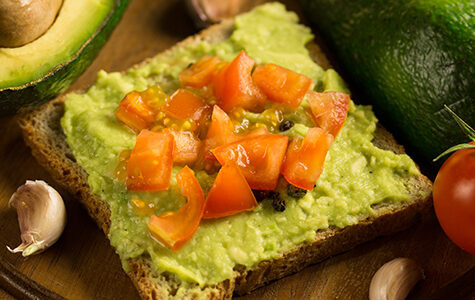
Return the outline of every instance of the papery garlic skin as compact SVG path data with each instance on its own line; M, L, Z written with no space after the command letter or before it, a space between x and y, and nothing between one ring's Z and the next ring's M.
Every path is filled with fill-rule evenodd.
M406 298L410 291L418 281L424 278L424 274L423 270L419 264L412 260L407 258L396 258L386 263L377 271L373 277L370 285L369 296L369 300L401 300Z
M23 256L27 256L41 252L56 242L62 234L66 224L66 209L62 198L56 190L43 181L40 180L32 181L27 180L25 184L19 187L9 200L9 205L16 208L17 211L22 243L13 250L6 246L13 253L21 252Z

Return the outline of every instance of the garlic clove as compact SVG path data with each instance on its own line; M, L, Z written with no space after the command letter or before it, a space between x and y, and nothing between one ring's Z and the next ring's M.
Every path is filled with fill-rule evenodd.
M266 2L263 0L225 0L227 1L219 0L186 0L187 8L197 27L202 28L218 22L224 19L233 17L238 14L249 10L253 7Z
M64 203L62 198L56 190L43 181L38 180L36 181L27 181L24 185L20 186L12 196L9 201L10 206L16 208L17 211L22 243L14 249L7 246L8 250L13 253L22 253L23 257L39 253L46 249L57 241L65 228L66 222L66 212Z
M369 292L369 300L398 300L405 299L411 290L419 280L424 279L424 272L420 265L413 260L406 258L396 258L385 264L376 272L371 281Z

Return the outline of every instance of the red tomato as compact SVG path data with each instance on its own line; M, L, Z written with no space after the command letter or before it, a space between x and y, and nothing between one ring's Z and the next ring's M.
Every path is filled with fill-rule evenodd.
M169 185L173 161L174 140L173 135L166 131L160 132L153 132L145 129L141 131L137 137L136 142L126 166L128 176L126 180L128 190L143 190L156 191L168 189Z
M252 189L263 190L272 190L276 187L282 164L287 146L288 140L286 136L270 134L246 138L230 144L223 145L213 150L213 153L222 166L231 163L236 163Z
M219 106L215 105L213 108L213 111L211 119L211 123L209 127L205 141L204 151L204 155L206 160L215 160L214 155L210 151L215 148L224 144L233 142L235 138L234 129L233 123L229 117Z
M207 105L204 99L190 91L185 89L178 89L170 98L164 107L165 113L173 118L178 120L191 119L195 121L199 121L203 116L206 110L210 109L209 105Z
M318 93L310 90L307 94L307 98L315 121L317 125L336 137L343 125L346 119L350 101L349 95L338 92L332 92Z
M203 218L216 218L235 214L244 211L253 210L258 205L254 195L249 185L237 166L232 164L222 166L219 172L212 187L207 196L205 210Z
M434 208L441 226L450 239L461 248L475 256L475 149L470 149L458 150L447 159L440 169L434 183L433 192Z
M195 177L193 171L186 166L176 175L178 187L182 190L182 195L187 198L187 203L177 211L166 212L158 216L152 215L147 225L152 236L174 251L178 250L193 236L197 229L202 218L205 206L205 201L203 192L199 183Z
M213 85L215 97L217 98L217 103L224 111L229 112L236 107L241 107L248 110L255 111L261 110L266 100L266 97L256 84L253 81L251 77L251 72L255 63L253 59L246 55L245 51L241 51L239 55L230 63L226 65L216 72L213 79Z
M306 76L274 64L268 64L263 66L258 66L253 73L252 77L254 81L266 95L272 101L289 104L292 108L297 108L308 90L312 82L312 80Z
M167 129L163 131L167 131L173 135L175 143L175 146L173 154L173 162L179 164L186 164L190 165L194 163L197 159L199 154L201 145L201 141L193 135L193 133L186 131L182 131Z
M182 85L191 87L196 88L201 88L207 85L211 82L214 73L217 66L221 61L219 57L213 56L204 56L199 60L188 68L183 71L179 74L179 79Z
M139 132L143 129L150 127L154 121L157 111L147 104L143 96L143 92L132 91L126 95L119 105L115 112L116 117L122 122L136 132Z
M287 150L285 161L282 168L282 174L289 183L300 188L308 190L313 190L316 181L319 177L323 170L323 166L326 155L333 141L333 137L320 128L311 128L303 140L300 138L294 138L291 142Z

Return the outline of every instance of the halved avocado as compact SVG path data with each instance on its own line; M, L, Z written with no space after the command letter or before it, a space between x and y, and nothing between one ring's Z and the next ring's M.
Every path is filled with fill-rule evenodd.
M39 105L53 98L67 89L72 83L91 63L107 40L122 16L130 0L64 0L61 8L55 21L47 31L39 38L23 46L15 48L0 48L0 115L15 113L22 107Z

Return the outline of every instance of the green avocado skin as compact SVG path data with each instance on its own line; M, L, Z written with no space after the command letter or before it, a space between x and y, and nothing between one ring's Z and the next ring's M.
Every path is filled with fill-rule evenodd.
M468 140L449 113L442 106L446 104L471 126L475 124L475 1L471 0L458 1L454 0L374 0L370 1L358 0L347 1L337 0L300 0L304 10L310 20L335 54L337 62L343 70L350 84L360 94L362 102L372 104L379 119L427 168L434 169L432 159L448 148Z
M0 116L13 114L22 109L28 109L42 104L52 99L64 91L81 75L97 56L99 52L110 36L121 18L130 0L116 0L112 10L93 36L88 39L71 59L47 74L42 78L36 81L17 87L0 89Z

